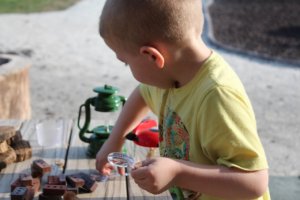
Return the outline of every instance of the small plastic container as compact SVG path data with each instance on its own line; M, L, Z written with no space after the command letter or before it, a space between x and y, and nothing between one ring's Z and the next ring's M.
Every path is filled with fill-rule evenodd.
M62 123L58 121L46 121L36 124L36 129L37 141L40 146L49 147L55 147L62 146L64 142L63 131Z

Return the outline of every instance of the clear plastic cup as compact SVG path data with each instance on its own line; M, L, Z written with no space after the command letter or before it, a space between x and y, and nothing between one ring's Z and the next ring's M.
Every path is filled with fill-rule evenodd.
M62 123L61 123L57 121L46 121L36 124L36 132L38 144L41 146L50 147L55 147L63 145L64 142L63 131Z

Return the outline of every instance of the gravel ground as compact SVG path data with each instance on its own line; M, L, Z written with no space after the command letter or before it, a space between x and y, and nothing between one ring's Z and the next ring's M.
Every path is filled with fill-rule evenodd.
M119 88L122 95L127 96L137 84L130 72L126 67L116 59L114 54L104 43L99 36L97 29L98 20L104 1L100 0L83 0L65 11L27 14L6 14L0 15L0 52L16 52L23 56L29 57L32 62L32 66L30 71L32 118L37 119L66 117L76 119L79 106L88 98L96 94L91 90L95 87L110 84ZM213 33L216 27L213 23L205 6L207 21L207 29L203 36L212 48L216 49L229 62L240 77L245 86L253 105L256 114L259 132L268 157L271 178L270 187L273 200L296 200L300 195L300 161L299 157L300 147L299 135L300 131L300 88L299 84L300 76L300 67L292 67L288 64L275 62L270 59L262 60L252 56L240 55L248 49L242 48L238 51L229 51L220 45ZM212 0L205 0L206 5L211 5ZM225 7L229 1L222 0ZM246 3L252 5L251 0Z

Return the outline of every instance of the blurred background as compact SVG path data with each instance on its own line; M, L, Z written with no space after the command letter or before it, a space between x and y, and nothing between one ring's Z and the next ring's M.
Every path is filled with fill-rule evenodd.
M250 55L285 63L294 64L294 66L300 66L300 19L299 14L300 8L300 4L298 0L288 0L284 1L278 0L266 0L262 1L258 0L253 0L249 1L243 0L215 0L213 4L210 6L208 11L211 17L213 31L216 41L219 45L231 50L240 51Z
M300 88L299 84L300 76L300 1L296 0L250 0L203 0L206 20L203 37L209 46L219 52L234 68L243 82L251 100L256 114L259 133L266 151L270 167L270 191L273 200L295 200L300 198L300 161L299 157L300 147ZM118 61L113 53L104 43L98 34L98 20L105 0L0 0L0 56L6 54L15 55L26 60L30 66L29 75L30 119L70 118L77 120L79 107L87 99L96 95L93 88L107 84L117 87L120 95L128 96L137 85L128 68ZM5 82L0 83L0 103L6 101L1 89ZM1 82L1 69L6 61L2 59L0 66L0 80ZM101 114L94 112L91 117L96 117Z

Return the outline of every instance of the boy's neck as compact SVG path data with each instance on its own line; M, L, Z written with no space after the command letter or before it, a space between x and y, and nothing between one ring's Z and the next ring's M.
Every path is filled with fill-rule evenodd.
M201 68L204 62L208 59L212 52L203 42L200 38L194 41L190 41L184 48L171 50L171 58L168 60L172 62L166 63L169 67L168 71L170 76L173 81L173 87L178 88L179 88L185 85L193 79L195 75Z

